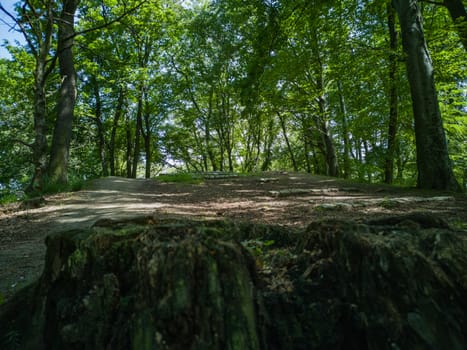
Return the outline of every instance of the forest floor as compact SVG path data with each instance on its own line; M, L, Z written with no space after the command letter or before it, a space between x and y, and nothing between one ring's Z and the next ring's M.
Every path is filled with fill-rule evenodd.
M46 247L44 241L47 235L58 231L88 228L101 218L123 219L141 215L153 215L154 218L228 219L267 224L277 224L288 227L303 228L313 221L325 219L347 219L361 222L378 217L402 215L417 212L432 213L446 220L452 227L467 229L467 196L395 187L383 185L371 185L306 174L288 173L265 173L257 176L244 176L207 179L195 184L162 182L153 180L133 179L110 177L91 181L82 191L66 193L45 197L45 205L39 208L24 209L18 204L0 207L0 301L10 298L18 289L37 278L42 272Z

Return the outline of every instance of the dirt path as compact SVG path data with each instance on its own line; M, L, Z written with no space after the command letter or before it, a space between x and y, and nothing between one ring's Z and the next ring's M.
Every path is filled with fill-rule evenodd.
M44 239L48 234L58 231L91 227L96 220L103 218L121 219L143 214L154 215L155 219L170 217L187 217L207 219L231 219L284 225L294 227L303 227L313 220L328 218L364 220L381 216L398 215L416 211L432 212L445 218L451 225L466 228L467 218L467 200L465 196L453 196L446 194L403 190L385 186L373 186L346 182L328 178L301 174L272 173L255 176L205 180L199 184L161 183L153 180L129 179L112 177L92 181L85 190L70 194L65 194L48 197L45 207L28 210L19 210L18 206L0 209L0 298L8 298L19 288L39 276L42 270L45 251Z

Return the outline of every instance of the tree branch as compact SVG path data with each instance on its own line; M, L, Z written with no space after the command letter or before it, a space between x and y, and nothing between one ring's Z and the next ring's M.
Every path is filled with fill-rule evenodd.
M0 4L0 10L13 20L14 23L19 26L20 30L19 30L23 35L26 41L34 56L37 57L37 51L32 42L29 38L27 34L27 32L22 23L18 21L15 17ZM12 30L19 31L13 27L15 26L10 26L10 29Z
M139 4L132 8L131 8L116 18L110 21L94 27L80 31L75 33L67 39L67 40L74 37L105 28L117 22L118 22L125 17L135 11L148 1L149 0L144 0L139 3Z
M26 142L19 139L13 139L10 141L21 144L27 147L32 149L34 148L34 144L30 144Z

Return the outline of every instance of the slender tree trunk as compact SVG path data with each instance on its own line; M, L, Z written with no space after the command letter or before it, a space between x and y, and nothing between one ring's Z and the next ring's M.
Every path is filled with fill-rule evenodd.
M114 116L111 134L109 148L109 152L110 174L111 176L115 176L116 160L115 151L116 145L116 135L119 123L119 121L123 115L124 101L124 90L120 89L118 97L118 100Z
M298 168L294 153L291 146L288 136L286 128L286 125L284 117L279 113L278 114L278 115L280 122L283 135L286 142L287 147L292 163L294 171L297 172L298 170Z
M319 95L317 101L319 109L319 115L317 118L317 126L320 131L324 149L323 148L326 165L326 175L336 177L339 175L338 163L336 151L330 130L327 114L327 104L325 90L325 80L323 68L323 62L321 58L319 47L319 40L316 32L315 31L314 42L314 48L313 52L315 57L316 69L315 73L316 79L316 88Z
M152 150L151 143L152 134L149 127L146 127L146 132L144 136L145 154L146 161L145 166L145 178L148 179L151 177L152 154ZM149 115L147 112L145 115L146 125L148 125L149 121Z
M103 124L102 119L102 103L98 84L97 80L93 75L92 80L93 90L95 101L95 118L97 129L98 147L98 151L100 159L102 170L102 176L108 176L108 170L106 150L105 139L105 133Z
M146 160L145 167L145 178L148 179L151 177L152 154L151 142L152 136L150 120L150 115L148 107L147 95L145 93L144 98L145 107L144 114L144 129L142 132L144 140L145 156Z
M321 121L321 133L323 141L325 155L326 169L326 175L336 177L339 175L339 171L338 164L335 147L334 146L334 142L330 133L329 126L327 121Z
M252 162L251 160L253 156L252 153L253 146L252 142L253 136L252 137L251 127L249 127L249 132L248 130L247 137L245 151L245 158L243 167L243 171L248 173L252 171Z
M396 52L397 48L397 34L395 24L395 17L396 15L393 7L388 3L387 10L387 18L390 42L389 67L389 82L390 86L389 91L389 113L388 136L388 140L385 163L385 175L384 182L390 185L393 181L394 175L394 161L396 145L396 138L398 118L398 107L397 103L398 95L397 83L396 79L397 73L397 56Z
M363 143L362 139L356 139L355 142L355 146L356 152L355 157L358 162L357 173L358 171L358 179L364 181L365 179L365 169L366 167L364 163L363 154L362 149L363 151Z
M221 107L222 115L224 119L224 123L221 123L221 127L223 128L222 137L222 141L224 150L227 154L228 170L233 173L233 169L232 148L233 148L232 144L233 126L234 124L230 106L230 98L228 94L222 92L221 101Z
M202 140L200 134L199 136L199 131L194 122L191 126L193 137L195 141L197 150L198 150L200 154L202 159L201 162L202 171L206 172L209 170L208 165L208 160L204 146L203 140Z
M230 121L229 126L228 124L227 142L226 146L228 158L228 163L229 171L232 172L234 171L233 151L233 144L234 126L234 122Z
M466 8L462 0L444 0L443 3L447 8L454 23L463 46L467 52L467 13Z
M310 151L311 149L308 134L306 130L305 130L303 135L303 139L305 156L305 160L306 172L308 173L312 173L312 170L310 158Z
M274 132L274 119L272 118L269 120L267 132L265 133L264 142L264 146L262 154L264 158L261 167L261 171L266 171L270 168L272 161L272 148L276 136Z
M34 129L35 137L33 147L33 157L34 173L28 191L32 191L36 190L41 191L44 185L44 177L47 171L48 150L47 137L48 128L47 127L47 108L46 89L47 79L55 64L55 60L50 61L50 65L47 62L52 43L53 25L53 1L48 1L46 5L47 19L42 34L42 38L38 38L39 48L31 51L36 53L35 61L34 84Z
M334 146L334 142L331 135L326 115L326 101L324 95L318 98L318 102L320 114L317 118L316 122L321 135L322 143L323 147L322 148L324 155L326 165L326 169L325 173L329 176L337 177L339 173L338 166L336 151Z
M398 14L401 26L403 46L407 56L406 63L409 82L411 90L415 123L415 128L418 175L418 187L428 189L451 190L459 190L460 188L453 174L451 163L449 158L447 144L445 135L435 87L433 67L424 36L420 9L416 0L393 0L393 4Z
M47 139L47 124L46 120L47 110L46 94L45 90L46 80L47 79L45 71L46 70L45 61L47 56L47 52L43 58L42 54L36 60L35 78L34 99L34 127L35 137L33 147L33 154L34 174L29 187L28 191L42 190L44 183L44 175L46 174L47 164L47 154L48 150Z
M342 133L344 150L343 159L343 177L346 179L350 177L350 149L349 134L347 116L347 110L345 101L342 89L342 84L339 79L337 83L339 98L339 102L342 115Z
M127 177L130 178L132 177L132 157L131 157L133 145L132 138L131 128L131 124L128 116L126 119L126 169Z
M213 115L213 101L214 89L215 88L211 87L209 98L209 104L207 117L206 115L204 119L205 133L205 145L211 166L213 171L218 171L218 168L214 150L212 145L211 128L211 123Z
M364 140L363 143L365 155L365 168L367 175L367 179L369 183L371 183L373 179L373 175L372 170L373 172L372 162L370 162L368 156L370 153L370 148L367 140Z
M76 74L74 64L73 50L74 38L74 17L80 0L63 0L63 7L58 26L59 27L57 52L59 64L61 80L61 85L59 90L57 108L57 117L53 136L50 161L48 171L51 182L66 184L68 181L68 164L74 114L74 109L76 98Z
M205 126L205 145L207 153L207 158L209 159L213 171L217 171L218 170L217 163L215 157L214 151L212 147L212 140L211 135L210 122L206 119Z
M143 108L144 88L142 85L139 92L137 109L136 122L135 130L134 147L133 161L131 177L136 179L137 175L138 165L140 156L141 144L142 117L143 112Z

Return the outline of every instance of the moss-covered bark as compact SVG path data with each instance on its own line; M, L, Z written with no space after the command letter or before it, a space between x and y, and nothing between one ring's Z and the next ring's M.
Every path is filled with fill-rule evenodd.
M292 232L284 228L224 222L158 221L148 217L123 222L101 221L88 232L67 232L49 237L46 266L42 278L0 308L0 338L3 348L42 349L380 349L464 349L467 345L463 330L467 328L467 233L451 230L442 222L421 215L362 224L336 221L312 224L305 232Z

